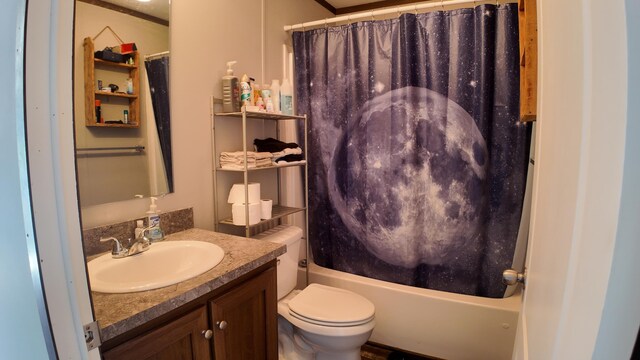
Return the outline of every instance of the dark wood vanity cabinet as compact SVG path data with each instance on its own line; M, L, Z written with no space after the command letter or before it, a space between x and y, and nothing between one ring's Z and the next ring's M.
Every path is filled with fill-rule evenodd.
M214 350L216 359L277 359L277 308L276 270L272 268L267 271L222 295L210 301L210 306L214 331Z
M208 328L208 321L206 307L202 306L195 310L131 340L103 353L103 360L115 360L134 359L138 360L149 359L159 360L182 359L210 359L210 342L203 336L202 331Z
M101 347L103 360L184 359L205 360L210 359L227 360L277 359L277 296L275 260L264 266L164 316L107 342Z

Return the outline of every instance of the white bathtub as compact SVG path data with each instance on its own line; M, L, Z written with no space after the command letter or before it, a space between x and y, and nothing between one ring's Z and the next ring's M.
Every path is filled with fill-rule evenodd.
M311 263L309 270L310 283L319 283L351 290L364 296L374 303L376 310L375 316L376 326L369 341L416 353L450 360L463 359L479 360L483 359L498 360L511 358L521 301L520 291L508 298L494 299L462 295L395 284L332 270ZM305 270L300 268L298 278L304 282Z

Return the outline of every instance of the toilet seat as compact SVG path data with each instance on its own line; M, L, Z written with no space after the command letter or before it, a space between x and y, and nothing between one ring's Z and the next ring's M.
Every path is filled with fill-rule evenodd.
M336 327L345 327L361 325L371 321L374 317L375 306L368 300L357 294L347 290L316 284L311 284L288 302L289 312L290 315L300 320L305 322L323 326Z

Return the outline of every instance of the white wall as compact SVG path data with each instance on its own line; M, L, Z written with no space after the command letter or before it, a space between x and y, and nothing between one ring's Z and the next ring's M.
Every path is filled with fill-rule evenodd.
M640 272L640 263L637 258L640 253L640 223L637 218L640 213L640 191L636 190L640 182L640 114L640 75L640 69L630 64L640 64L640 25L636 20L640 15L640 3L636 0L627 0L626 3L629 76L628 81L628 106L622 191L619 220L616 237L616 242L608 288L600 327L593 357L595 359L629 359L633 348L628 345L635 343L640 321L640 284L637 277Z
M265 37L265 80L261 79L261 49L260 0L236 1L203 1L173 2L170 21L171 33L170 41L172 54L170 74L171 84L172 128L175 192L158 200L159 208L164 211L193 207L195 226L213 230L213 205L211 139L209 102L211 94L221 98L221 86L220 79L225 73L225 62L237 59L236 74L254 74L259 83L282 77L281 62L282 42L286 35L282 29L284 25L325 18L332 14L312 0L291 0L265 1L266 32ZM98 206L83 210L83 228L126 220L143 215L148 206L148 200L132 200Z
M7 359L29 358L36 359L48 359L47 340L51 338L46 309L37 305L43 305L43 294L38 273L37 264L31 264L29 257L35 255L34 233L31 215L30 197L27 180L25 130L23 100L21 96L23 89L23 65L26 1L11 1L3 4L3 9L0 13L0 47L5 50L0 53L0 78L3 84L0 99L0 105L4 114L1 119L0 143L3 149L0 153L0 164L3 174L0 178L0 227L2 231L2 249L0 253L0 282L3 293L0 300L0 358Z

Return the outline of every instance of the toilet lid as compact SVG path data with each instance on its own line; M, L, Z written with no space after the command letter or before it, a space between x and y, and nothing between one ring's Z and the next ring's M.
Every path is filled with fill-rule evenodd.
M373 318L375 309L373 304L365 298L350 291L322 285L318 284L312 284L303 290L289 302L289 311L291 315L301 320L316 324L330 326L353 326L362 324L368 322Z

